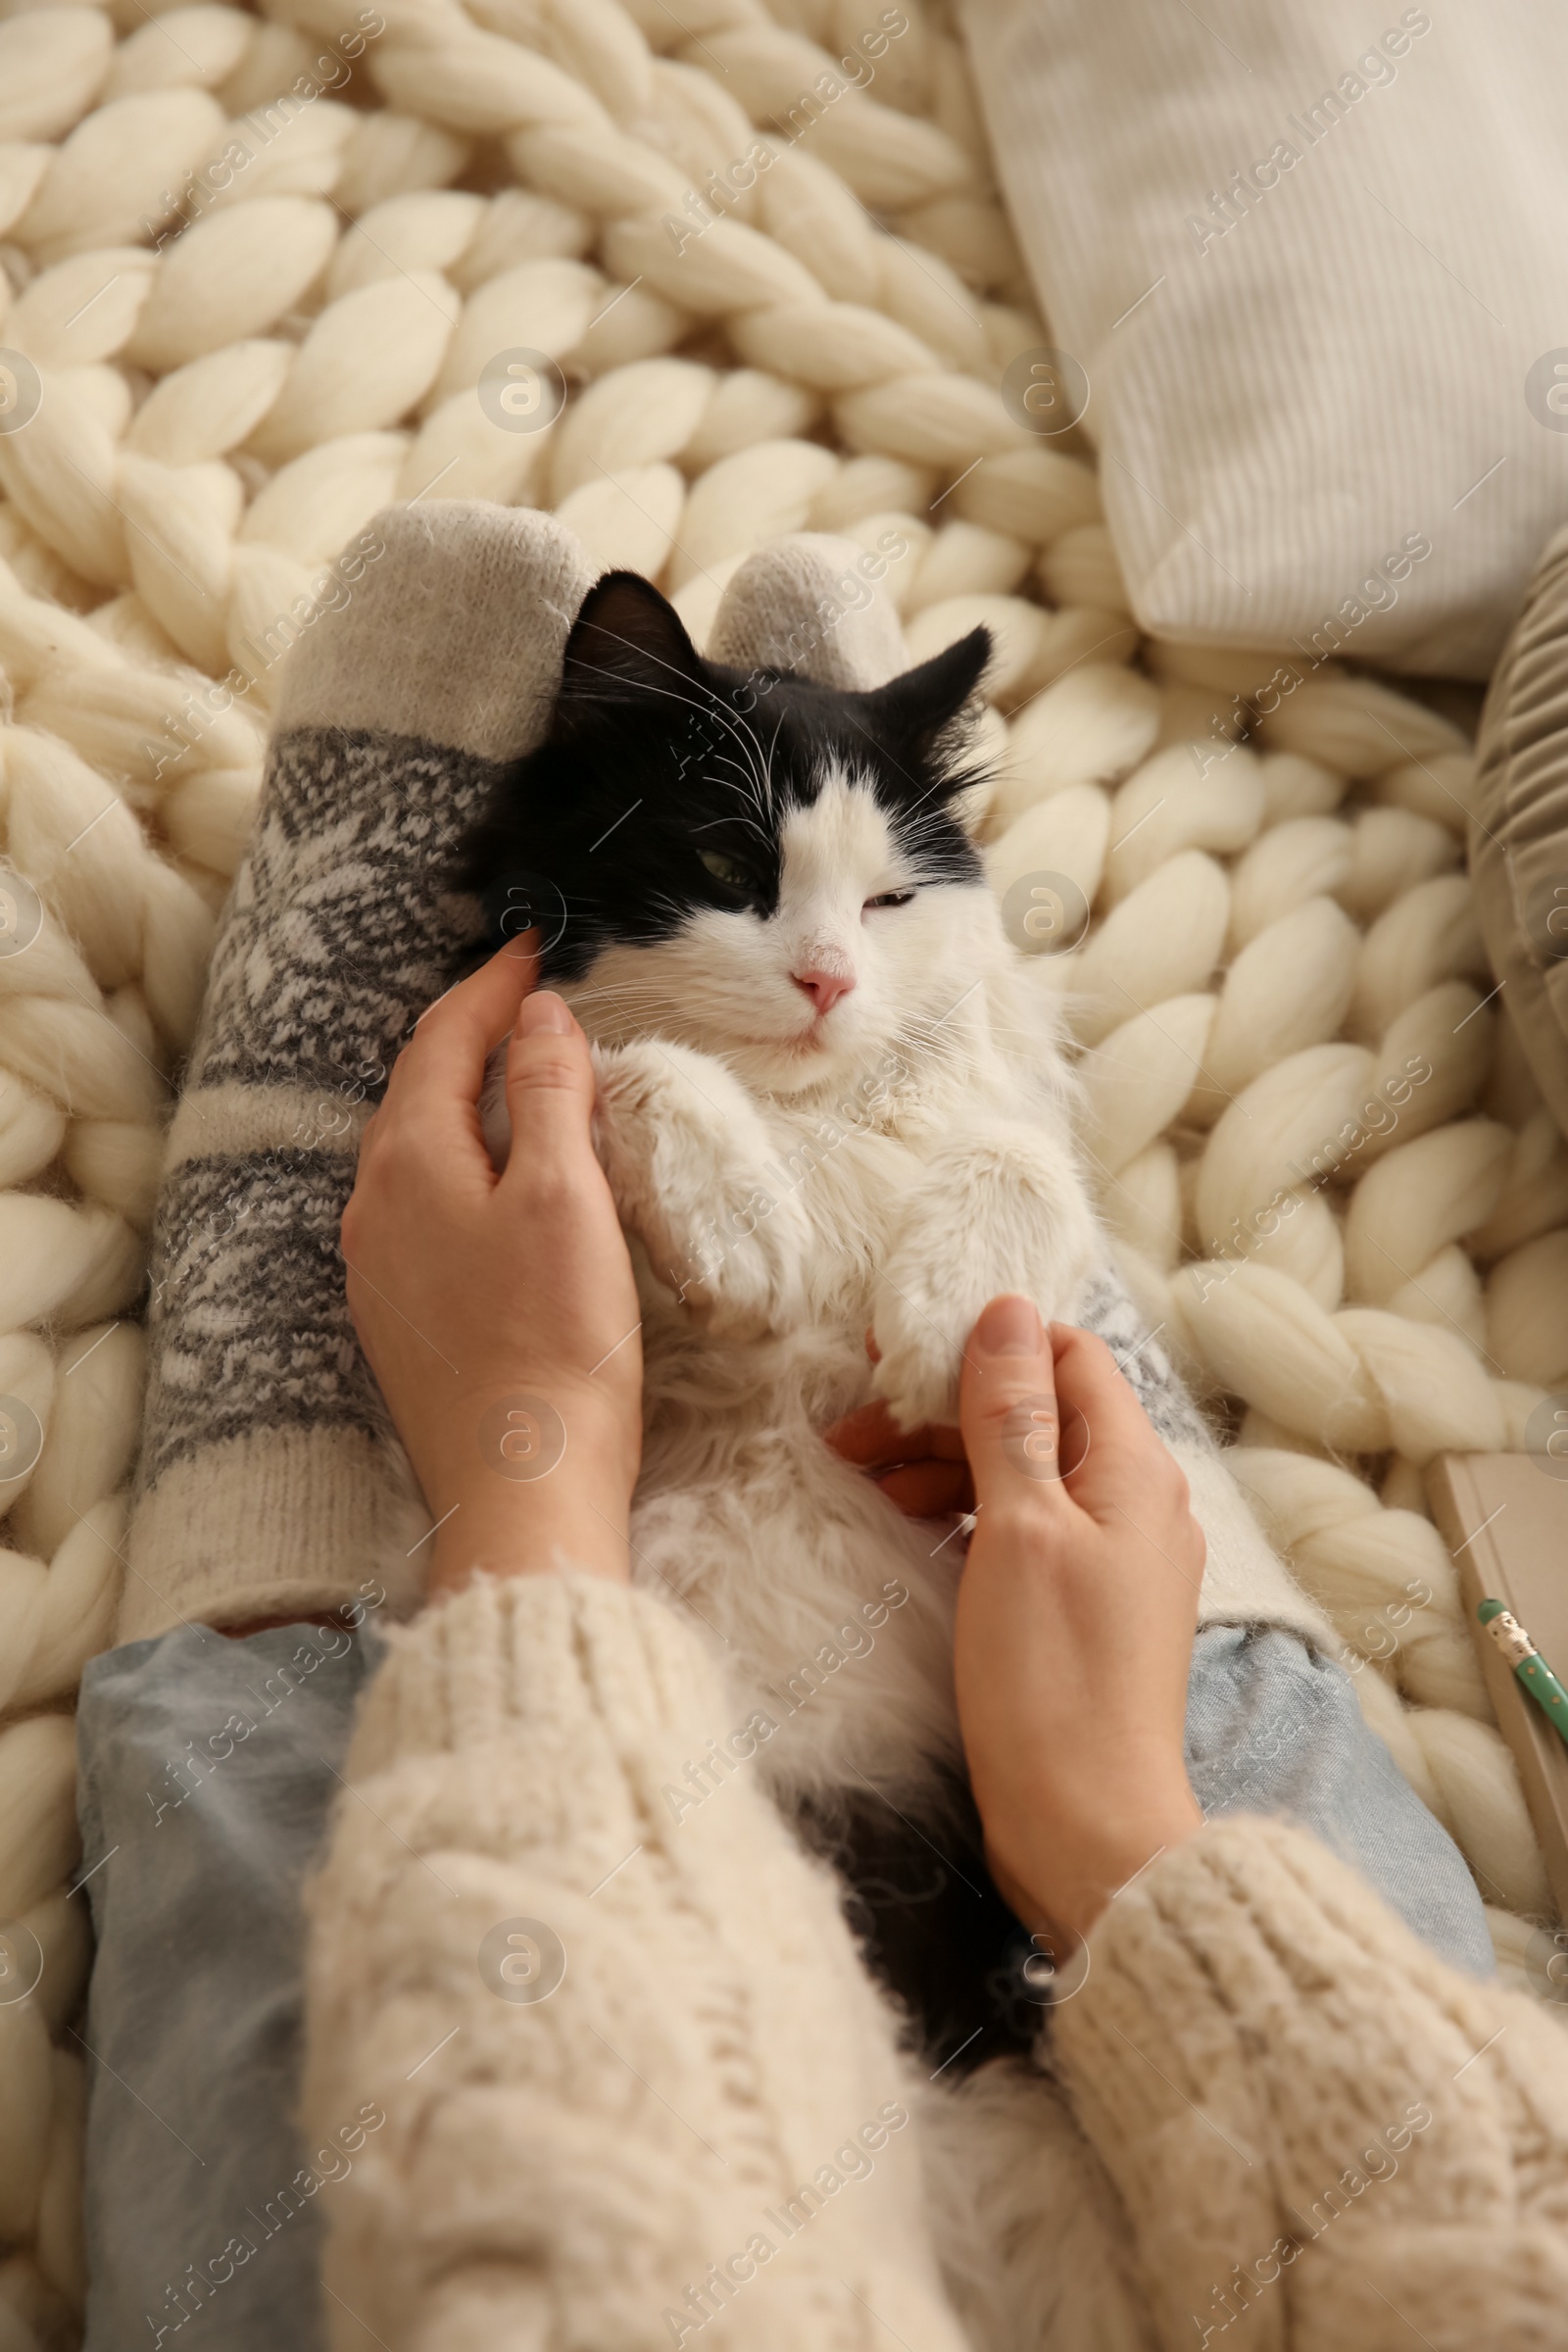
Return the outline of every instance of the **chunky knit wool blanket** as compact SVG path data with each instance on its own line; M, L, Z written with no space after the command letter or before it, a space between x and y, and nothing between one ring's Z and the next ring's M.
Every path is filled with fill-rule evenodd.
M1046 436L1018 399L1015 364L1048 345L999 204L956 29L940 0L277 0L265 11L113 2L0 17L0 1894L8 1983L31 1988L0 2010L0 2307L19 2342L68 2341L80 2306L78 2003L88 1953L75 1859L70 1699L83 1664L157 1589L156 1545L130 1553L124 1515L141 1410L149 1231L162 1168L194 1162L189 1120L171 1125L221 907L245 849L289 649L373 573L375 514L460 496L554 510L589 554L657 576L701 640L731 573L756 546L803 528L853 538L895 601L916 658L985 619L1002 645L988 724L1001 781L978 819L1001 894L1072 995L1102 1203L1139 1310L1238 1442L1229 1461L1301 1582L1360 1658L1365 1710L1476 1868L1507 1957L1548 1900L1509 1756L1489 1718L1420 1474L1444 1447L1523 1446L1544 1391L1568 1374L1568 1159L1493 1001L1461 859L1472 760L1459 702L1398 696L1334 663L1142 644L1103 524L1084 427ZM345 1030L333 1067L307 1073L297 1116L347 1152L379 1049ZM243 1219L224 1197L201 1204L216 1248L309 1250L278 1186ZM207 1335L173 1365L223 1444L225 1354ZM263 1009L247 1050L264 1061L287 1019L259 966L219 977ZM353 956L329 899L353 888L349 839L323 878L322 954ZM428 909L408 908L407 971L439 961Z

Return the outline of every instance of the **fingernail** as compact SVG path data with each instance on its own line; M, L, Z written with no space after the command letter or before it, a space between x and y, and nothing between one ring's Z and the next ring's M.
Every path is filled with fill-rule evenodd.
M524 999L517 1017L516 1034L525 1035L541 1032L569 1033L573 1025L572 1017L563 999L553 991L538 991Z
M1042 1350L1043 1329L1039 1315L1032 1301L1024 1298L1010 1295L993 1299L985 1308L975 1328L974 1342L982 1352L995 1356L1035 1356Z

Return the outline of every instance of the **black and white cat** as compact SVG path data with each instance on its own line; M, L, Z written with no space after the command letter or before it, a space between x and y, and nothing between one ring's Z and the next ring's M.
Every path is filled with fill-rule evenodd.
M467 849L466 886L530 905L542 934L541 978L562 990L596 1045L596 1143L634 1250L644 1314L646 1446L634 1530L638 1555L725 1635L741 1690L757 1703L892 1582L909 1590L871 1658L837 1669L817 1698L770 1735L757 1764L782 1793L820 1795L859 1777L907 1805L956 1747L946 1662L956 1560L820 1445L820 1429L875 1393L906 1426L955 1416L960 1350L981 1306L1000 1290L1025 1290L1048 1315L1071 1315L1102 1250L1069 1133L1070 1085L1048 998L1006 940L978 857L952 804L976 779L963 760L962 716L990 655L983 629L875 693L845 694L786 676L758 678L704 662L664 598L635 574L611 574L592 590L571 634L549 739L508 774L498 805ZM486 1115L504 1124L505 1102L491 1087Z
M638 575L615 572L592 589L571 631L548 739L513 768L466 850L462 886L484 895L493 921L539 929L542 978L562 991L594 1043L599 1085L595 1139L631 1245L644 1319L646 1448L632 1524L636 1575L678 1596L724 1644L734 1723L664 1795L673 1813L719 1798L729 1777L754 1773L852 1888L851 1917L944 2082L1033 2043L1043 2017L1038 1956L988 1879L963 1776L950 1671L957 1531L908 1520L821 1442L828 1423L877 1394L905 1426L954 1417L962 1348L980 1308L1000 1291L1026 1292L1046 1316L1098 1323L1188 1465L1212 1550L1227 1485L1197 1418L1114 1284L1072 1136L1073 1083L1061 1052L1056 999L1006 937L960 809L974 782L965 717L991 651L983 629L875 691L838 692L786 672L725 668L701 658L669 604ZM971 2087L988 2118L989 2157L953 2161L1021 2214L1042 2194L1043 2139L1062 2129L1044 2078L1014 2067ZM1035 2342L1036 2286L984 2297L1012 2315L980 2328L986 2342ZM485 1094L486 1134L499 1162L509 1140L498 1063Z

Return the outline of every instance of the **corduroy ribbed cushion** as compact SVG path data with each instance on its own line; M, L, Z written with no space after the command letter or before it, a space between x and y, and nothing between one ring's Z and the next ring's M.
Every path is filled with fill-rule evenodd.
M1489 692L1478 743L1478 776L1470 831L1470 858L1482 930L1506 1007L1548 1105L1568 1135L1568 528L1551 538L1538 565Z
M1232 0L1221 10L1161 0L962 0L965 31L1000 177L1049 327L1089 380L1083 429L1100 451L1105 514L1139 623L1156 637L1486 679L1544 534L1568 522L1568 333L1561 305L1561 227L1568 202L1560 93L1568 76L1568 14L1550 0L1365 8L1355 0ZM1064 410L1030 417L1044 435Z

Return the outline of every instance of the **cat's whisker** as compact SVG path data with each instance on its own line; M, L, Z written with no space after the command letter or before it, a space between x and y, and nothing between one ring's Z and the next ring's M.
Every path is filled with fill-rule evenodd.
M672 998L662 1001L619 1001L608 998L587 1004L578 1000L581 1010L591 1018L605 1017L620 1019L652 1019L680 1016L682 1008L678 1001Z
M744 744L750 730L744 729L744 723L714 696L704 702L691 693L680 694L654 683L643 681L639 690L687 706L701 716L714 719ZM598 695L584 694L573 698L581 703L609 708L624 707L628 698L611 693ZM759 795L759 807L763 807L768 780L764 775L758 778L763 792ZM661 663L678 677L680 673L670 663ZM753 764L748 756L746 763L749 768Z
M580 983L577 993L579 1001L595 1001L601 997L614 997L627 998L644 995L654 996L671 994L666 980L662 987L658 980L651 976L647 978L626 977L593 983Z
M764 806L752 788L744 781L739 781L733 788L750 800L760 815L766 812L764 809ZM732 760L726 753L719 753L712 763L715 766L736 766L736 760ZM757 828L757 830L761 830L761 828Z
M670 690L639 681L646 691L662 694L674 700L684 702L702 715L714 718L744 744L749 739L760 759L760 744L739 715L725 706L717 693L710 693L707 704L700 703L692 693L671 696ZM637 643L596 623L601 632L679 679L683 674L675 665L644 644ZM765 768L758 771L758 780L765 801L768 789ZM603 697L606 701L618 698Z

